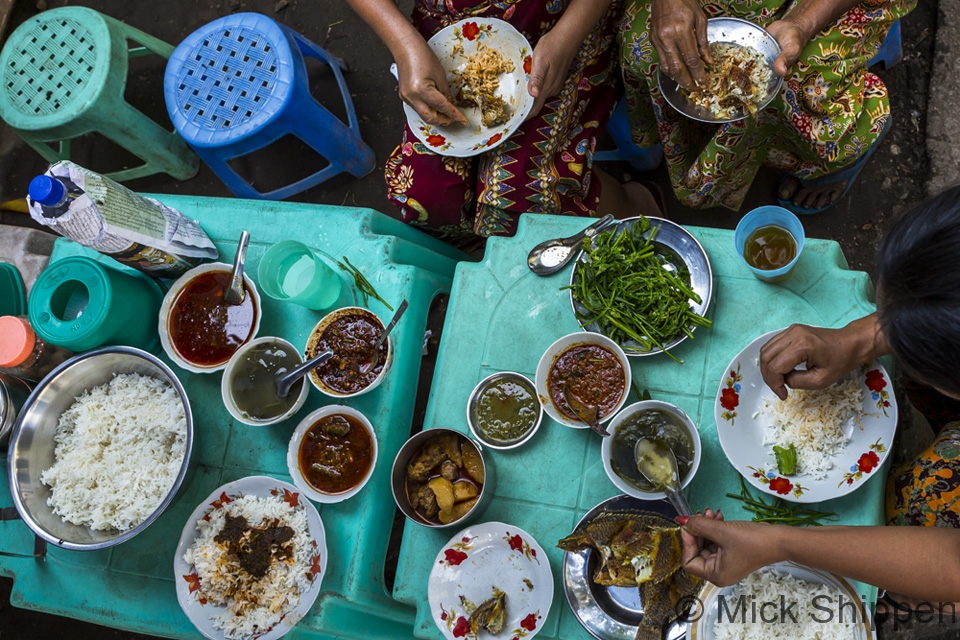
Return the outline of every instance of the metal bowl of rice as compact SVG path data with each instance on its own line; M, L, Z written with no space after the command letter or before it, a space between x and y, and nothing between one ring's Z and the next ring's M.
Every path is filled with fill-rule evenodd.
M773 71L774 62L781 52L779 42L762 27L746 20L732 17L710 18L707 23L707 39L713 53L716 47L732 51L740 48L748 53L747 58L755 58L757 63L748 75L752 82L748 100L753 111L761 111L779 94L784 79ZM694 120L711 123L725 123L744 119L752 114L744 107L722 109L715 104L708 106L702 99L700 103L658 67L658 83L664 99L677 111ZM730 77L729 68L721 72L718 66L718 76ZM708 69L708 83L711 76Z
M184 388L170 368L155 356L132 347L112 346L85 353L63 363L42 380L25 403L12 432L7 455L8 484L19 515L36 535L61 548L80 551L98 550L120 544L146 529L168 506L187 477L191 456L193 427L189 402Z

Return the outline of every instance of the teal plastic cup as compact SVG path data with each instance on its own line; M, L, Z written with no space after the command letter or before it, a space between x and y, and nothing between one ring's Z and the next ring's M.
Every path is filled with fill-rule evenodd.
M272 298L283 301L288 301L315 310L330 308L339 297L342 287L342 280L339 274L309 247L301 242L290 240L276 243L267 250L260 262L258 269L258 278L261 291Z
M802 224L798 217L785 208L774 205L756 207L741 218L734 233L734 243L738 255L754 276L767 283L774 283L784 280L798 263L804 244L805 234ZM747 260L747 246L755 232L771 226L787 231L795 243L795 249L793 257L785 264L778 268L763 269L753 265Z

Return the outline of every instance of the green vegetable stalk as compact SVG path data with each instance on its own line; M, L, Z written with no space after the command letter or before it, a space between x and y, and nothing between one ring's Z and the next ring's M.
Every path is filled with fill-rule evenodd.
M796 474L797 460L797 452L794 444L791 442L788 448L777 446L772 447L775 455L778 470L781 475L790 476Z
M346 256L343 256L343 262L338 261L337 263L340 268L353 276L356 285L362 296L365 307L369 305L369 298L372 297L384 304L390 311L394 310L392 306L383 299L377 292L373 286L357 268L350 262Z
M727 497L741 501L743 508L754 514L751 521L784 524L795 526L822 526L824 520L834 520L838 517L832 512L822 512L797 504L785 501L775 496L769 504L762 497L754 497L743 478L740 478L741 490L740 494L726 493Z

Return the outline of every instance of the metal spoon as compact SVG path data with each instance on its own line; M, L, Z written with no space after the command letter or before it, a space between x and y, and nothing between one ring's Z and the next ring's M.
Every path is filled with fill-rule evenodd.
M664 490L670 503L677 511L679 515L692 515L692 511L685 497L680 488L678 467L675 455L670 447L659 441L643 437L637 441L634 452L637 468L644 477L655 486ZM668 471L668 477L664 477L663 470Z
M380 348L384 343L390 333L408 306L408 302L403 299L393 317L385 328L373 349L373 353L371 359L360 367L360 372L365 373L375 367L379 361L379 354Z
M531 271L538 275L545 276L557 272L576 256L584 238L593 236L615 223L616 221L612 215L606 215L576 234L567 238L552 239L540 243L533 248L528 255L527 264Z
M564 396L567 402L570 407L580 420L589 426L596 432L602 436L610 436L609 432L599 424L598 417L598 407L593 405L588 405L579 400L569 388L569 384L565 383L563 387Z
M238 244L233 266L230 283L224 297L225 302L232 305L238 305L243 303L245 296L245 291L243 279L243 272L246 252L250 237L250 235L245 229L241 234Z
M309 359L289 372L277 375L274 379L275 393L278 398L285 398L288 394L293 384L311 370L331 358L335 354L329 350L317 355Z

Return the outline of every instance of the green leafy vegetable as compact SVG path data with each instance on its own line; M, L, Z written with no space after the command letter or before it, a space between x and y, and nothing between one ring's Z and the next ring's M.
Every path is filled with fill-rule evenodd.
M693 311L689 300L700 302L700 297L691 289L689 272L680 259L673 263L679 268L674 272L663 267L671 260L658 251L654 241L659 227L652 227L649 220L642 216L618 233L614 230L602 232L595 237L585 239L583 247L589 259L577 265L570 288L574 299L580 307L576 313L583 324L596 323L601 332L620 344L633 340L644 350L663 349L676 363L681 361L664 349L664 345L682 334L692 338L692 329L697 326L711 327L712 322Z
M789 447L786 448L778 446L774 446L773 448L779 473L786 476L794 475L796 473L797 459L797 452L794 444L790 443Z
M834 512L822 512L797 504L785 501L777 497L773 497L772 501L768 503L762 497L754 497L751 493L743 478L740 478L741 490L740 494L726 493L727 497L742 501L742 508L754 514L751 521L784 524L795 526L821 526L824 520L836 520L837 516Z
M337 262L339 267L353 276L355 283L363 298L364 304L367 307L370 296L384 304L391 312L394 308L382 298L376 291L372 285L358 269L343 255L343 262Z

